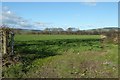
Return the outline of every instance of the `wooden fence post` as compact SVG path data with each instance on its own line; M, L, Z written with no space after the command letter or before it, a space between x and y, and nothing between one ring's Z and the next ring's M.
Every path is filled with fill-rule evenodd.
M14 48L14 33L8 28L1 28L0 31L0 44L1 48L0 51L2 54L3 55L7 54L8 55L13 55L14 52L13 48L14 50L13 46Z

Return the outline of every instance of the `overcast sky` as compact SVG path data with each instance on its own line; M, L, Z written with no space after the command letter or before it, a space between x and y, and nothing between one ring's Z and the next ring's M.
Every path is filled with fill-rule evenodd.
M2 16L0 19L2 19L3 23L13 27L22 28L39 29L43 29L47 27L60 27L65 29L69 27L73 27L81 29L90 29L108 27L117 27L118 25L118 3L116 2L3 2L2 5Z

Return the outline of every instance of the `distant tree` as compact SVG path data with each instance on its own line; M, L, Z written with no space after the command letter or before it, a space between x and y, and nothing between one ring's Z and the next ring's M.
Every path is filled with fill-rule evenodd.
M44 29L45 33L47 30L49 33L50 29L51 28L46 28Z
M79 29L75 28L68 27L70 28L66 28L68 29L66 30L68 34L77 34L77 31L79 31Z
M69 27L67 30L69 32L79 31L78 30L77 28L73 28Z
M64 30L61 28L45 28L44 31L44 33L49 34L61 34Z

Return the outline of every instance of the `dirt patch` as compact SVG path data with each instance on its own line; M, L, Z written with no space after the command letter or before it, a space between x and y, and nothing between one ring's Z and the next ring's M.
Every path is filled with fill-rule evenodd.
M89 61L85 61L80 64L80 67L82 71L80 72L82 72L81 77L90 77L88 78L92 77L94 78L97 77L98 73L98 72L101 68L101 62L91 60Z

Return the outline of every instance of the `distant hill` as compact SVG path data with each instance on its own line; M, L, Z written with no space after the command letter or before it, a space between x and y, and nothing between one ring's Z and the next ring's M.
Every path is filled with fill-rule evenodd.
M89 31L108 31L112 30L116 31L120 30L120 28L118 27L107 27L103 28L93 29L86 30Z

